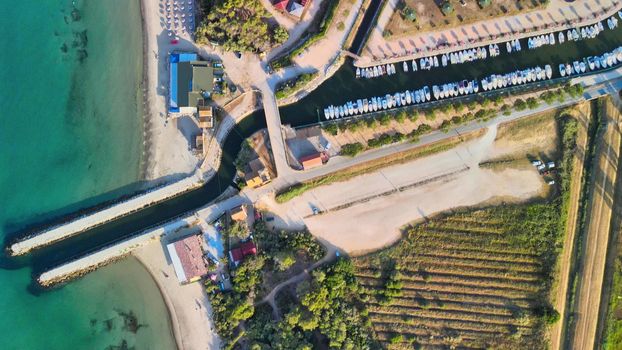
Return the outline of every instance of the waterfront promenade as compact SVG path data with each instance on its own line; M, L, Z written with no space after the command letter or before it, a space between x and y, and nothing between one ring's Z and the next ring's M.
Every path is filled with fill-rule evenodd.
M605 19L613 15L617 16L617 11L622 8L622 0L603 1L597 0L587 0L579 2L567 2L563 0L553 0L545 9L528 12L523 12L512 16L500 17L433 31L424 31L407 35L385 38L383 34L399 2L398 0L388 0L387 4L380 15L376 24L371 30L366 44L361 53L362 58L354 62L356 66L363 67L397 62L473 48L494 43L502 43L510 40L525 38L542 34L588 25Z

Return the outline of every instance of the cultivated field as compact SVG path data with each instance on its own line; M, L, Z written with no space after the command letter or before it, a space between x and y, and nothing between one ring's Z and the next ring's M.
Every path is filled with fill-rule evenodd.
M555 261L555 243L558 237L557 221L559 207L555 204L534 204L458 212L437 218L407 229L405 239L393 247L375 254L354 259L359 283L369 289L368 309L377 338L388 348L413 348L413 343L428 348L448 348L453 345L462 348L535 349L546 348L544 331L547 321L556 319L547 299L551 280L550 273Z

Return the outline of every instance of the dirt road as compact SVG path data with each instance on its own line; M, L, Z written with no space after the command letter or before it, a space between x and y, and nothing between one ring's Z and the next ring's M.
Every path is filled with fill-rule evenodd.
M576 313L575 322L571 329L570 337L567 347L573 349L593 349L595 345L595 339L600 307L601 296L610 230L614 195L621 139L620 130L618 124L619 120L609 118L613 114L617 117L618 113L605 113L603 130L597 138L597 144L594 167L594 175L589 202L586 230L583 245L583 263L581 267L575 307Z
M558 274L557 287L553 298L555 309L562 315L561 321L551 328L551 332L550 339L551 349L556 350L560 348L562 336L566 324L565 319L570 271L574 250L574 245L578 221L579 200L581 193L584 164L587 146L587 127L591 111L590 102L586 102L576 108L576 113L575 117L579 122L579 128L577 136L577 150L574 155L571 179L568 210L563 249L560 255L558 265Z

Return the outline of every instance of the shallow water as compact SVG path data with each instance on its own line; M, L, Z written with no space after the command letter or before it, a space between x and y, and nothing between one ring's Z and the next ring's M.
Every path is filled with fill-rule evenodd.
M50 0L41 2L1 1L0 8L3 19L0 23L0 53L0 195L2 206L0 213L0 239L39 222L136 190L142 151L142 135L140 82L142 71L142 36L139 0L76 1L77 11L72 15L72 2L65 0ZM104 349L110 346L120 346L123 341L139 349L174 349L167 311L154 282L136 261L130 260L98 271L80 280L53 291L36 294L30 293L31 273L30 268L0 269L0 277L3 287L0 291L0 329L12 331L0 337L0 349ZM136 314L139 323L148 324L135 333L123 329L123 318L119 312Z

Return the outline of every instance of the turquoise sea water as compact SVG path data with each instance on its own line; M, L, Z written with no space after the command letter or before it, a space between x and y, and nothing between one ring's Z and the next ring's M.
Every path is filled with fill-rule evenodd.
M24 1L3 1L0 5L0 109L0 239L33 225L136 189L140 174L142 135L140 79L142 71L142 44L139 0L77 0L74 17L70 0ZM133 259L100 270L61 288L41 293L31 293L28 288L32 278L27 263L16 269L0 269L0 330L0 349L103 349L126 345L138 349L174 349L167 311L155 284L143 268ZM144 325L135 332L124 324L124 315L135 314L138 323Z

